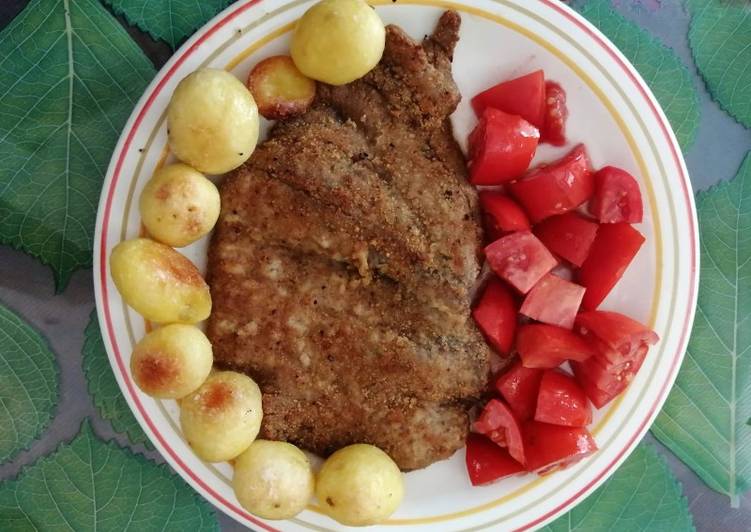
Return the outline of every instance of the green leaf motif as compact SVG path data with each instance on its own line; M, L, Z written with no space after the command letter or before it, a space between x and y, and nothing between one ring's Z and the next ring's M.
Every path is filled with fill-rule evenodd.
M47 343L38 332L5 307L0 304L0 464L8 461L18 452L26 448L41 434L51 421L53 411L58 399L58 370L56 360Z
M94 310L84 333L85 339L83 349L83 368L87 383L89 393L100 416L111 423L114 430L119 433L126 433L131 443L142 443L152 449L151 443L132 413L118 385L113 373L103 342L98 321Z
M152 37L165 41L175 50L182 40L208 21L223 9L235 1L233 0L105 0L107 4L111 5L115 12L123 16L132 24L149 33Z
M663 109L671 124L682 149L686 151L694 142L699 121L700 108L697 91L689 71L676 54L656 38L613 10L611 2L607 0L588 0L576 4L581 14L605 34L632 63L650 87Z
M676 382L663 409L652 428L652 432L707 483L713 489L729 496L734 507L739 504L739 495L749 488L751 480L751 427L746 423L751 413L751 153L748 153L734 180L720 184L696 196L701 242L701 267L697 314L687 353Z
M42 530L46 532L95 531L218 531L219 528L212 508L178 477L170 472L166 466L156 464L139 455L135 455L111 442L103 442L95 436L88 422L84 421L80 434L70 443L61 445L55 452L22 470L18 478L0 483L0 519L4 532L18 532L30 530Z
M0 191L0 242L22 249L53 268L58 291L63 289L74 270L91 265L94 222L100 188L113 149L133 106L154 74L152 65L118 22L95 0L33 0L0 34Z
M679 483L673 476L664 461L651 445L642 443L607 481L573 509L540 530L547 532L592 532L611 531L679 532L695 530L687 504Z
M751 128L751 46L751 5L744 1L688 0L687 4L692 15L689 33L689 42L695 62L708 87L710 93L720 106L747 128Z

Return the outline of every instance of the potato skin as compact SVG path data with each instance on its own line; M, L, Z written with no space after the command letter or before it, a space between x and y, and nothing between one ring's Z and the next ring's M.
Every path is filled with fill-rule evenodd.
M236 496L243 507L252 513L266 519L288 519L294 517L304 509L314 494L314 475L310 463L304 453L292 444L279 441L257 440L237 458L234 467L233 486Z
M386 453L374 446L365 444L354 444L336 451L324 463L318 475L316 487L316 495L324 510L331 517L344 525L357 526L371 525L385 520L395 511L401 502L404 494L403 477L398 467Z
M292 58L301 72L311 78L333 85L343 85L363 76L379 63L385 44L385 28L378 14L363 0L323 0L310 8L299 20L293 35L290 49Z
M140 197L139 205L142 221L151 236L158 241L174 247L182 247L190 244L210 232L218 218L220 210L220 196L216 186L199 172L184 164L178 163L165 166L157 171L145 186Z
M267 58L258 63L249 74L247 84L256 101L261 115L270 120L278 120L302 114L309 108L315 97L316 91L316 82L302 74L289 56L279 55Z
M208 286L195 266L192 262L169 246L144 238L137 238L121 242L113 248L110 257L110 272L116 286L126 303L148 320L158 323L195 323L208 318L211 310L211 299Z
M190 74L179 83L173 94L168 106L167 115L169 147L177 158L201 172L211 174L222 174L239 166L249 158L257 143L259 131L258 109L248 89L236 78L226 71L213 69L201 69Z
M205 381L212 369L213 357L211 344L203 332L194 326L182 324L171 324L152 331L139 341L132 354L130 364L132 375L139 388L152 397L166 399L179 399L194 391Z
M255 439L260 429L262 418L262 398L260 389L254 381L246 375L230 371L221 371L211 374L199 389L180 400L180 420L183 432L188 442L196 454L202 459L212 462L226 461L235 458L248 448Z

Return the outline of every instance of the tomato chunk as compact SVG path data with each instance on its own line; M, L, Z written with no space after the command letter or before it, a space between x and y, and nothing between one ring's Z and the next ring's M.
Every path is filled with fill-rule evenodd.
M545 165L535 168L523 178L509 185L510 194L518 200L533 222L538 222L548 217L573 210L593 196L594 184L588 156L585 147L579 144L561 159L549 165Z
M543 370L524 367L518 360L504 373L496 380L496 388L506 401L514 413L520 421L526 421L534 416L540 383L543 375Z
M517 320L517 312L518 306L512 293L502 281L493 278L487 284L476 306L472 311L472 316L488 342L499 352L504 355L509 355L513 343Z
M466 456L465 461L468 475L473 486L483 485L525 471L524 467L512 458L506 449L502 448L484 436L474 433L470 433L467 438Z
M537 237L528 231L518 231L497 240L485 248L486 258L492 270L522 293L527 293L540 279L557 265L557 261Z
M595 351L589 343L573 332L560 327L544 324L528 324L520 327L517 336L517 348L523 365L528 368L541 368L546 369L555 368L567 360L583 361L594 355Z
M596 309L608 295L620 279L631 262L638 252L645 240L644 236L628 224L600 224L597 235L590 249L589 254L579 270L578 280L586 289L582 304L583 309L591 310Z
M493 241L501 237L507 233L517 231L529 230L531 226L528 217L517 203L507 196L499 192L485 190L479 193L479 199L485 222L485 228L490 240Z
M574 212L571 212L551 217L543 221L534 228L534 233L550 251L574 265L581 266L587 257L598 230L598 224Z
M520 313L540 322L569 329L573 327L578 310L585 291L584 287L563 279L553 274L549 273L540 280L528 293L520 309Z
M519 423L509 408L501 401L497 399L491 399L486 405L482 412L474 424L474 430L488 437L497 444L503 447L507 447L511 457L521 464L525 463L524 447Z
M541 142L545 142L557 146L561 146L566 143L565 132L565 128L568 117L568 109L566 103L566 94L562 87L557 83L552 81L547 81L545 85L545 106L544 125L540 131L541 135Z
M534 471L544 473L555 467L565 467L574 463L591 454L597 450L596 442L587 429L579 427L568 427L532 421L527 421L523 426L524 441L527 458L526 466L528 471Z
M634 177L624 170L610 166L606 166L594 174L595 192L589 205L589 212L603 223L641 223L643 218L643 206L641 194L638 183Z
M471 100L471 104L477 116L481 116L487 107L498 109L510 114L518 115L539 129L544 125L545 80L543 70L538 70L524 76L500 83L478 94Z
M573 378L559 370L554 369L545 371L541 381L534 419L536 421L558 425L576 427L584 427L592 421L592 412L586 394Z
M539 130L519 116L508 114L495 108L487 108L483 113L478 124L469 137L469 161L470 183L477 185L498 185L518 177L526 171L535 153L539 139Z

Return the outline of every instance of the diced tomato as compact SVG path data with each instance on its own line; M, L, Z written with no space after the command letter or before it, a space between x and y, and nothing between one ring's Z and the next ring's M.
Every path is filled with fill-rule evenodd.
M528 368L541 368L546 369L555 368L567 360L584 361L596 353L590 344L573 332L560 327L544 324L528 324L520 327L517 336L517 348L523 365Z
M518 306L512 293L502 281L493 277L487 284L477 304L472 311L472 316L488 342L499 352L503 355L509 355L513 343L517 320L517 312Z
M466 467L471 482L473 486L483 485L525 471L524 467L512 458L506 449L500 447L486 437L475 433L470 433L467 438L466 445Z
M486 405L482 412L474 424L474 430L488 437L497 444L503 447L507 447L511 457L521 464L525 464L524 448L519 423L510 409L501 401L497 399L491 399Z
M606 166L594 174L595 191L589 206L589 212L603 223L641 223L643 218L643 206L641 194L638 183L632 175L618 167Z
M524 441L527 459L526 467L528 471L546 472L554 467L566 467L597 451L596 442L587 429L579 427L567 427L532 421L527 421L523 426Z
M518 115L539 129L544 125L545 80L543 71L539 70L524 76L500 83L478 94L471 100L471 104L477 116L481 116L487 107L498 109L510 114Z
M540 280L528 293L520 309L520 313L540 322L569 329L573 327L576 316L585 291L584 287L571 282L549 273Z
M532 418L535 412L540 383L543 374L543 370L524 367L518 360L504 373L500 375L496 382L496 388L507 402L514 413L520 421L525 421Z
M469 161L470 183L477 185L499 185L518 177L526 171L535 153L539 139L539 130L519 116L508 114L495 108L486 108L479 122L469 137Z
M617 224L601 224L596 237L590 249L589 254L579 270L578 280L586 289L582 304L583 309L593 310L598 307L621 278L629 265L638 252L645 240L644 236L628 224L621 223Z
M508 235L497 240L485 248L486 258L492 270L522 293L527 293L540 279L557 265L557 261L537 237L528 231L519 231Z
M548 217L573 210L593 196L594 184L588 156L584 146L580 144L575 147L565 156L552 164L538 167L519 180L509 185L509 189L513 197L517 199L530 217L533 222L538 222Z
M540 131L541 135L541 142L545 142L557 146L561 146L566 143L565 132L565 128L568 115L568 109L566 103L566 94L562 87L557 83L552 81L547 81L545 85L545 108L544 125Z
M549 250L564 259L577 266L581 266L588 255L591 246L597 234L598 224L574 212L571 212L548 218L537 225L534 229L535 234Z
M528 218L522 209L514 200L499 192L485 190L479 193L479 200L485 221L486 231L490 241L494 241L507 233L516 231L529 230L531 226Z
M541 381L534 419L536 421L558 425L576 427L584 427L592 421L592 411L584 391L572 377L557 369L545 370Z

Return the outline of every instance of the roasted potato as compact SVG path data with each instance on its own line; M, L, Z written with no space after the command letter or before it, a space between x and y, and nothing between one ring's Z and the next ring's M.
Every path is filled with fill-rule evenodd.
M237 458L234 467L233 486L235 494L243 507L252 513L266 519L288 519L295 516L305 508L314 493L314 476L310 463L304 453L292 444L279 441L255 440L250 447Z
M144 238L139 238L121 242L112 250L110 258L110 271L115 284L126 303L147 319L157 323L194 323L207 319L211 310L211 299L208 286L193 263L169 246Z
M257 103L260 114L269 120L277 120L302 114L307 110L315 97L316 89L316 82L302 74L289 56L280 55L267 58L257 64L250 72L247 83L249 88Z
M227 172L239 166L248 159L255 148L259 133L258 109L250 92L237 78L223 70L204 69L193 72L180 82L174 92L168 106L167 115L169 146L177 158L203 173L218 174Z
M207 461L216 462L233 459L246 450L255 439L260 429L262 418L262 398L260 389L254 381L246 375L230 371L220 371L210 375L199 389L180 400L180 420L183 432L189 444L199 457Z
M402 475L398 467L386 453L374 446L365 444L355 444L338 450L325 461L318 475L316 487L316 495L324 510L331 517L344 525L357 526L371 525L385 520L395 511L403 499L404 491Z
M363 76L378 64L383 53L385 44L385 30L384 25L377 13L363 0L323 0L307 10L298 22L293 35L290 49L292 58L301 72L308 77L333 85L343 85Z
M177 163L166 166L157 171L145 186L140 197L139 207L143 224L154 239L174 247L183 247L197 240L211 231L218 218L220 210L220 197L216 186L199 172L184 164Z
M196 390L207 378L212 368L213 358L211 344L203 332L194 326L182 324L170 324L150 332L135 346L130 363L132 375L139 388L152 397L167 399L178 399Z

